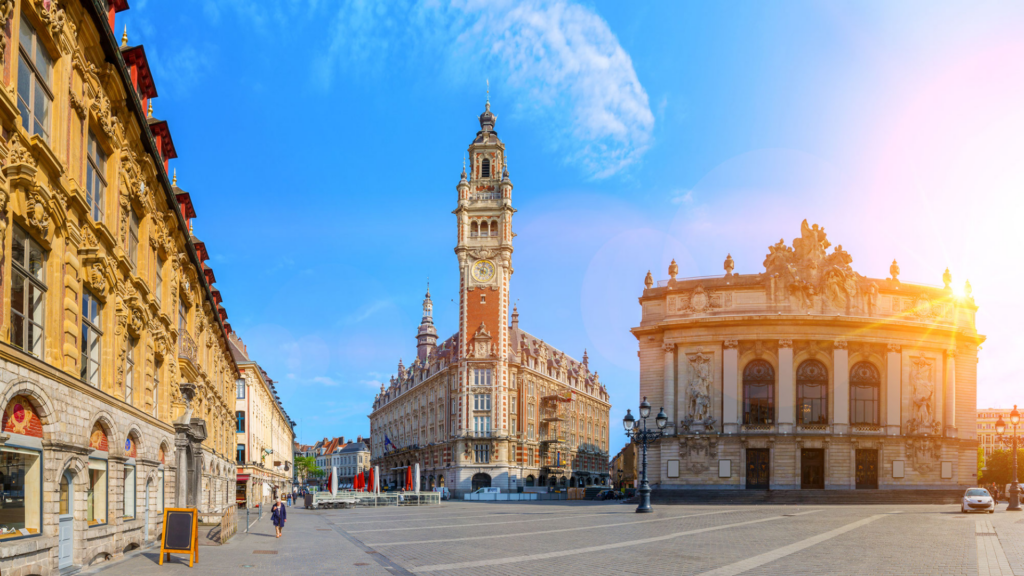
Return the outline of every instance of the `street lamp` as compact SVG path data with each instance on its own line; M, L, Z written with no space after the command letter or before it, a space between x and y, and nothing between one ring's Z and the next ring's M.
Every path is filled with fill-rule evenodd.
M634 443L640 444L642 453L641 485L638 491L640 498L640 502L636 510L637 513L648 513L653 512L650 502L650 495L651 491L647 477L647 447L648 443L660 438L668 420L662 408L655 418L657 430L648 430L646 420L650 415L651 407L645 396L639 407L641 419L639 427L636 420L629 409L623 419L623 423L627 437Z
M1012 479L1009 504L1006 511L1022 511L1020 504L1020 490L1018 485L1017 464L1017 428L1020 423L1020 415L1016 404L1010 414L1010 420L1013 430L1010 441L1012 452ZM1001 443L1006 444L1006 439L1002 437L1006 429L1006 424L1000 415L996 423L996 431Z

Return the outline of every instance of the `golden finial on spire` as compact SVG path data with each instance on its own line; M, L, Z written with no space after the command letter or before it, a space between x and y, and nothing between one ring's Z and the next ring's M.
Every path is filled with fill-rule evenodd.
M124 30L121 41L121 47L126 47L128 46L127 41L128 43L127 28L125 24Z
M173 186L177 186L177 180L176 171L176 167L173 171L172 187Z
M149 100L148 107L148 118L153 118L153 107L152 100Z

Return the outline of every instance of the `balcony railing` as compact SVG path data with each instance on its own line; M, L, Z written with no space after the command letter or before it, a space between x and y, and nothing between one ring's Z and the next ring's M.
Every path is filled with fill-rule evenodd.
M566 441L565 437L560 435L554 434L550 434L548 435L542 435L539 439L540 443L565 443Z
M466 437L473 438L492 438L496 436L496 431L492 430L470 430L466 432Z
M197 364L197 346L195 342L187 332L182 331L179 335L179 345L178 354L179 358L183 358L189 360L193 365Z

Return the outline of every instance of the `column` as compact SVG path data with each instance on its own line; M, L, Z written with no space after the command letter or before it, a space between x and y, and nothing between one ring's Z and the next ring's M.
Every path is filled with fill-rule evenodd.
M946 350L946 371L944 401L944 413L945 435L952 438L957 437L956 414L956 389L955 364L956 348Z
M778 374L778 396L776 400L778 419L778 431L782 433L792 433L795 421L795 377L794 373L792 339L781 339L779 343L778 357L779 361Z
M725 340L723 347L723 371L722 394L723 403L722 414L723 432L728 433L737 433L739 428L739 420L738 407L741 396L738 369L738 340Z
M184 508L188 507L188 491L189 487L188 478L188 473L189 461L188 454L189 442L186 435L189 428L187 424L176 423L174 426L176 434L175 441L175 458L176 462L175 481L175 507Z
M850 395L849 388L849 364L846 340L836 340L834 344L833 359L833 379L834 383L833 398L833 414L834 432L842 434L847 433L849 428L849 399Z
M663 402L669 421L664 430L666 434L673 434L677 425L678 421L677 415L675 411L675 353L676 345L673 343L666 342L663 344L664 356L664 383ZM660 406L652 406L652 413L656 414Z
M887 387L886 400L886 434L892 436L897 436L901 434L902 383L901 348L900 344L889 344L886 363L887 371L886 383Z

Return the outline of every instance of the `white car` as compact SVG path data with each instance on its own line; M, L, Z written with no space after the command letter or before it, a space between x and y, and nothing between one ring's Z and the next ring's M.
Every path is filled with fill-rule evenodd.
M975 511L994 513L996 504L995 501L987 490L982 488L969 488L965 493L962 499L961 512L964 513Z
M472 493L476 494L495 493L500 493L500 488L496 487L485 487L477 490Z

